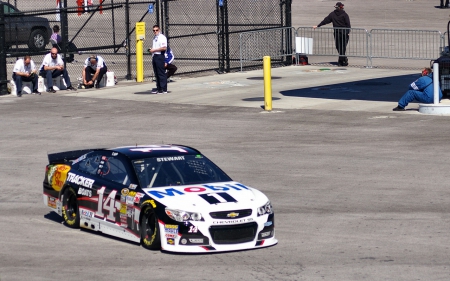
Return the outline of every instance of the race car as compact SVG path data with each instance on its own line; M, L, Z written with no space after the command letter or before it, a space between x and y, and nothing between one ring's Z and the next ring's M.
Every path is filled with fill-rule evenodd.
M233 180L210 160L196 149L181 145L147 145L143 146L129 146L107 149L103 148L71 151L48 154L49 163L46 167L45 177L43 183L43 196L44 204L60 215L67 226L74 228L84 228L139 243L146 249L172 252L195 253L232 251L258 248L276 245L278 241L275 237L274 212L270 201L262 192Z

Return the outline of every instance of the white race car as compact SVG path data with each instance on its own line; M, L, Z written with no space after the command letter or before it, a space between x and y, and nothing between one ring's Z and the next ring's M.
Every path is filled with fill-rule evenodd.
M277 244L274 227L274 214L270 201L262 192L232 180L210 160L194 148L178 145L147 145L122 147L107 149L93 149L72 151L50 154L43 186L44 203L64 218L65 223L69 226L75 228L81 227L140 243L147 249L194 253L231 251L271 246Z

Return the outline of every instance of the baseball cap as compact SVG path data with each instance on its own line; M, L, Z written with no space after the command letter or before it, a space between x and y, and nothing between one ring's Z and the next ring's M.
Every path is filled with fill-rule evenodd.
M341 2L337 2L335 6L337 8L345 5Z

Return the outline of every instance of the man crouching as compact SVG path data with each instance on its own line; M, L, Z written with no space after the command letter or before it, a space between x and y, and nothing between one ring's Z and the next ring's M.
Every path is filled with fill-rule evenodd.
M85 62L82 74L83 82L83 86L86 88L93 88L91 87L99 88L100 82L107 71L107 67L102 57L97 55L92 55L86 59Z

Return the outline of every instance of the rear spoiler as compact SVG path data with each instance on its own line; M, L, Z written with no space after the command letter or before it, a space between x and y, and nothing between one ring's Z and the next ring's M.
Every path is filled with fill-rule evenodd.
M49 164L57 164L70 163L70 161L74 160L87 153L98 149L84 149L82 150L76 150L63 152L53 153L49 153L48 156ZM99 148L102 149L104 148Z

